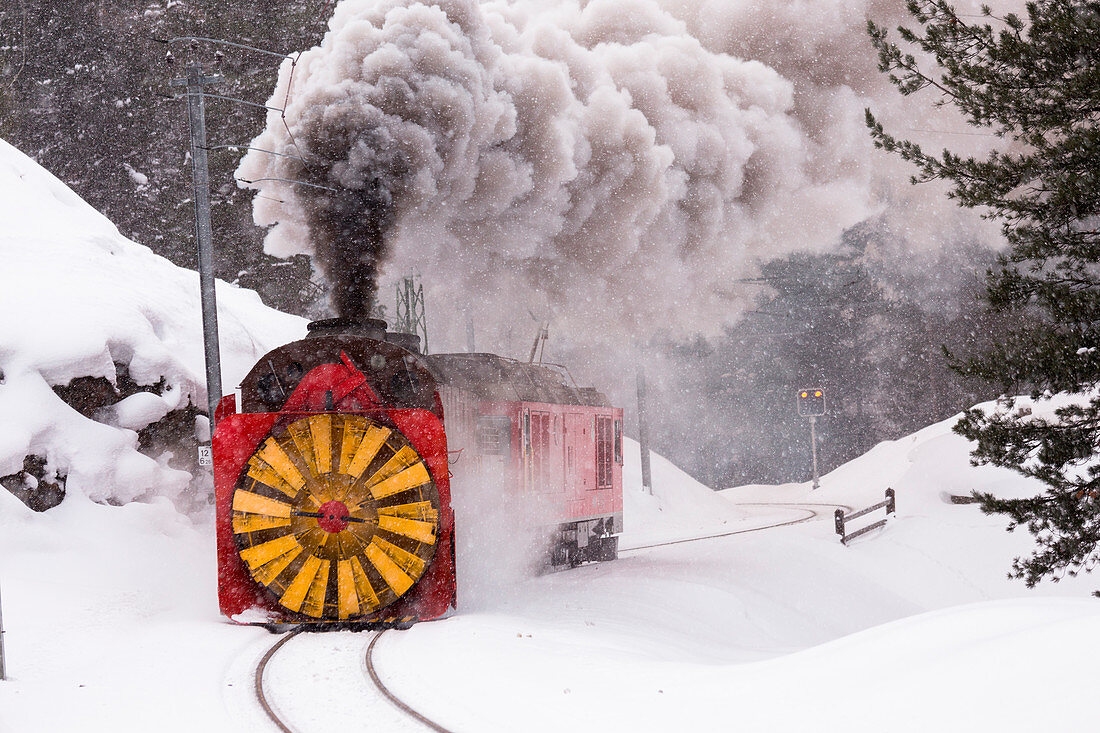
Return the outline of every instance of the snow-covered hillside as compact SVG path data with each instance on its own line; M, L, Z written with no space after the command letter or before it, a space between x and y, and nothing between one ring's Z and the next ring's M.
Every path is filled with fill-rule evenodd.
M0 140L0 299L0 481L33 500L54 486L101 501L125 502L138 497L166 496L185 505L194 459L195 433L209 429L194 406L206 406L204 362L197 273L179 268L119 234L116 227L50 174L8 144ZM261 353L304 333L304 320L266 308L255 293L219 283L218 292L224 384L233 386Z

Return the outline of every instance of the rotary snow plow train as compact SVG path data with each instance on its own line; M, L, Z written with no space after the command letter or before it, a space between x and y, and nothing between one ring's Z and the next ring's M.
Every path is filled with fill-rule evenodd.
M399 626L444 615L456 602L455 532L452 491L479 490L478 482L504 476L501 491L535 498L543 511L529 522L547 529L550 564L573 565L586 560L614 560L622 524L622 412L593 389L572 387L554 369L487 354L421 355L417 337L386 332L384 322L334 320L311 323L308 337L266 353L243 380L237 394L223 398L218 407L213 443L220 606L224 614L241 623L307 623Z

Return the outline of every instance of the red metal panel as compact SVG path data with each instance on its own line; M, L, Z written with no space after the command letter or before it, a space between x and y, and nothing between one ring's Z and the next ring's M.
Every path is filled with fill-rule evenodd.
M232 496L241 473L249 458L268 434L279 415L274 413L228 415L219 421L213 437L212 448L215 489L219 603L222 613L231 618L253 608L264 608L269 605L260 587L252 581L238 553L231 526L231 508ZM222 405L231 397L222 399Z

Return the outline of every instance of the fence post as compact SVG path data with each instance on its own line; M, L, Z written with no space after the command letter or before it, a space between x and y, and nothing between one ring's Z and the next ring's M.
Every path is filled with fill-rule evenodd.
M834 518L835 532L843 538L845 533L845 517L843 509L835 509Z
M2 613L2 603L0 603L0 681L6 680L6 672L4 646L4 635Z
M896 514L895 492L892 488L888 488L885 493L886 499L886 512L889 514Z

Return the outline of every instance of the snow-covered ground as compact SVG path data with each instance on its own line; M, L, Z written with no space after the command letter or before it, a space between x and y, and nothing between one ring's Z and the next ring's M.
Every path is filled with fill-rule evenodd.
M898 516L883 530L842 547L833 534L830 510L818 506L825 519L757 532L625 552L618 561L527 579L470 610L384 638L377 653L381 674L395 692L457 731L560 730L580 719L597 730L978 730L1089 729L1091 693L1100 678L1089 658L1100 650L1100 608L1080 580L1030 592L1003 577L1009 559L1027 545L971 506L950 505L938 497L947 477L992 485L1017 479L966 465L966 444L941 425L885 446L825 477L818 493L804 485L735 488L717 496L655 456L653 497L630 480L625 547L687 534L716 534L806 516L796 507L760 507L759 501L861 504L884 480L898 489ZM0 731L265 730L265 721L251 690L254 665L274 639L262 630L231 626L217 615L212 527L182 518L167 501L108 508L71 495L59 508L37 515L0 492L0 569L10 680L0 684ZM417 730L372 693L361 666L368 634L334 633L293 640L269 671L268 690L276 706L297 729ZM637 445L628 441L628 468L637 473ZM708 520L692 510L698 505L714 509Z
M944 498L978 489L1015 495L1035 489L1009 471L969 466L967 442L950 432L950 420L876 449L824 477L816 492L806 484L710 490L654 455L654 493L641 493L637 444L626 441L626 532L620 560L499 584L476 584L476 595L450 617L384 636L376 653L381 675L394 692L455 731L665 730L858 731L1093 730L1092 696L1100 679L1093 660L1100 651L1100 605L1087 595L1097 584L1088 576L1030 590L1004 576L1012 557L1028 550L1028 537L1003 532L1003 521ZM209 508L180 514L181 476L136 448L139 425L180 403L203 401L196 279L125 239L63 186L16 151L0 143L0 206L7 223L0 235L0 304L7 315L0 324L0 476L14 472L28 451L47 455L51 472L68 475L66 498L59 507L37 514L0 489L0 587L9 680L0 682L0 731L230 731L271 729L252 694L252 673L274 637L257 628L233 626L217 614L214 536ZM362 659L370 635L332 632L293 639L269 669L268 694L296 730L419 730L378 698L365 679ZM221 287L226 384L232 386L259 352L301 333L301 321L265 309L252 293ZM120 360L140 384L152 385L162 377L171 390L149 389L134 408L80 416L48 388L78 376L117 377ZM879 501L888 486L897 490L897 518L845 548L833 533L832 504L860 507ZM658 542L709 535L722 537L662 546ZM743 532L805 518L806 522ZM109 506L134 495L143 501Z

